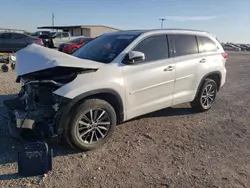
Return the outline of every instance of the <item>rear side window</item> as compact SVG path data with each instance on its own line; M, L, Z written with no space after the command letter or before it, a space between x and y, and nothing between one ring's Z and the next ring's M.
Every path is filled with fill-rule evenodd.
M212 40L207 37L199 36L197 36L197 38L199 46L199 51L200 53L209 52L213 52L218 50L217 46L216 45Z
M154 61L157 60L164 59L169 57L168 51L168 47L167 36L165 35L157 35L155 36L151 36L145 39L138 44L133 50L134 51L139 51L144 53L145 54L145 58L144 62Z
M175 56L182 56L186 55L197 54L198 52L198 47L196 37L192 35L183 35L179 34L177 35L169 35L171 38L171 40L174 44L176 53Z
M23 39L27 36L17 33L14 33L13 36L14 39Z

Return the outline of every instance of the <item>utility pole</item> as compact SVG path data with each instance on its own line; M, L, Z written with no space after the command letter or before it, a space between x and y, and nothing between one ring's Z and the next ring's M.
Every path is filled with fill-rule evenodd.
M54 13L52 13L52 25L54 28L54 21L55 17ZM53 30L54 32L54 29Z
M162 18L158 19L161 21L161 29L163 29L163 22L167 19Z

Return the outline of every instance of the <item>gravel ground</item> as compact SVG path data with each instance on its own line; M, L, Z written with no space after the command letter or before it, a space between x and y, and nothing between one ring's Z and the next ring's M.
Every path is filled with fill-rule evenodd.
M239 188L250 188L250 110L247 106L250 102L250 53L230 53L227 65L227 83L218 95L217 100L212 109L205 113L193 113L188 104L181 105L156 112L118 126L114 135L108 143L99 149L85 153L77 153L69 148L64 144L54 146L55 155L53 162L53 170L45 177L20 178L17 174L16 155L18 144L9 137L6 126L6 120L4 119L5 109L0 105L1 114L0 121L0 187L108 187L149 187L180 188L184 187ZM0 73L0 101L18 91L19 86L14 83L15 73Z

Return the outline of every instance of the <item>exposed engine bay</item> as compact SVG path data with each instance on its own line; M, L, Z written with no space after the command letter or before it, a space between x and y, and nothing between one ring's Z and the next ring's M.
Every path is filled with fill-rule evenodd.
M57 136L56 126L60 115L59 111L69 102L69 99L66 99L60 96L55 95L53 92L64 85L74 80L77 76L79 74L95 71L94 69L89 69L66 67L56 67L55 68L39 71L18 77L17 82L22 82L22 87L19 93L15 98L4 101L5 106L9 109L9 130L11 125L17 128L18 131L24 132L26 131L34 133L33 135L45 138ZM16 132L11 135L15 137Z

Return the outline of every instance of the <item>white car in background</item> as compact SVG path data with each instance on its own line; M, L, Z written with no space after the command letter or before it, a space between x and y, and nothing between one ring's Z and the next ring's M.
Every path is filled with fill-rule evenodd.
M80 36L74 36L76 37L70 36L72 35L68 32L55 32L54 34L53 32L52 38L54 47L57 48L63 43L69 42L69 41L77 38Z
M102 35L79 49L72 56L60 52L36 45L31 45L17 53L17 60L16 69L18 77L16 82L22 82L23 86L17 98L6 100L5 104L10 112L9 124L10 130L16 129L20 130L29 129L36 135L42 135L46 137L64 136L70 145L81 150L89 150L97 148L108 141L115 129L116 125L139 116L175 105L190 102L192 108L199 112L203 112L210 109L216 98L217 93L226 82L226 70L225 66L228 55L224 51L218 40L206 32L189 30L163 30L155 30L121 31Z

